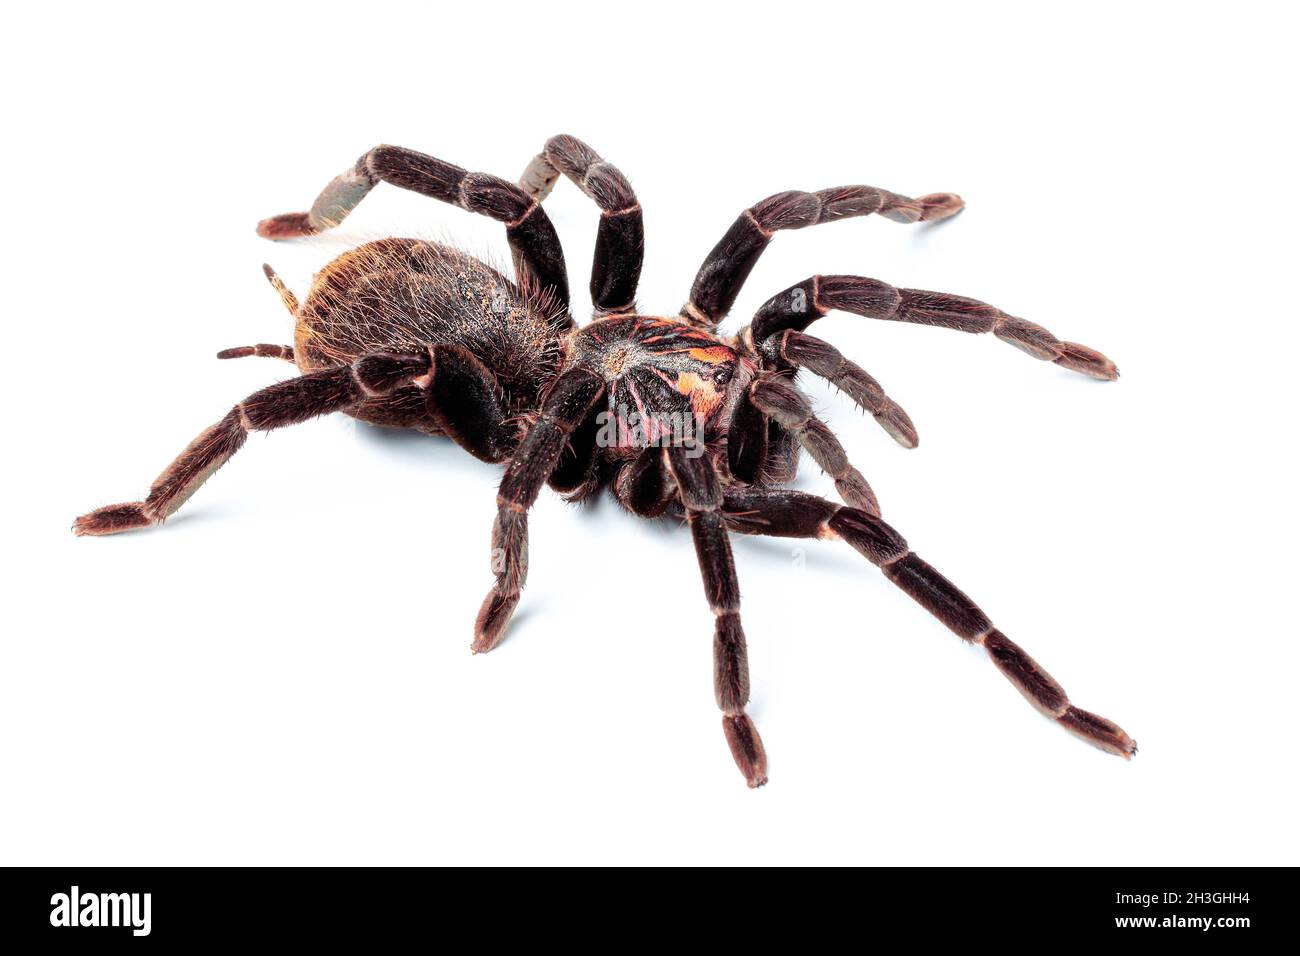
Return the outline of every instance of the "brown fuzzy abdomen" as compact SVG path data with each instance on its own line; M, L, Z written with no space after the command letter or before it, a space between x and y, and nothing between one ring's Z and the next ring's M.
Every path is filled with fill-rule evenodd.
M497 271L460 250L416 239L386 239L359 247L335 259L318 274L296 317L295 358L303 372L344 365L370 352L420 352L432 344L455 344L472 352L496 375L512 412L535 408L542 391L558 370L563 354L563 338L569 323L567 314L547 300L528 296ZM381 424L437 431L424 410L420 390L408 387L385 399L368 402L352 412L356 417Z

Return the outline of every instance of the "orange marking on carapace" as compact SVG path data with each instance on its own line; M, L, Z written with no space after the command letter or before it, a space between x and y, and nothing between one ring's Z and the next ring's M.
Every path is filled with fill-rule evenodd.
M704 382L697 374L690 372L683 372L678 375L676 386L679 392L684 395L690 395L697 390L704 387Z
M719 345L706 348L696 348L689 350L690 357L697 360L711 364L718 364L729 361L734 357L734 352L728 347Z
M705 348L695 347L661 350L658 354L672 355L685 354L695 360L711 364L717 364L728 361L735 357L735 353L726 346L717 345Z
M709 418L721 403L722 397L717 391L713 383L705 380L694 373L688 372L683 372L678 375L676 386L680 393L690 398L694 413L703 418Z

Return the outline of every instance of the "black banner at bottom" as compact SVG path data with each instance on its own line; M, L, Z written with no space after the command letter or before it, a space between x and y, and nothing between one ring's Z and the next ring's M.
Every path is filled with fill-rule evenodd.
M786 928L807 940L889 938L896 933L914 941L1035 941L1043 946L1097 939L1235 946L1291 933L1285 908L1294 871L1287 869L838 869L793 879L779 871L658 870L601 877L595 884L580 870L539 879L535 873L473 872L466 875L423 869L164 868L120 869L5 869L6 891L0 895L0 938L41 944L77 942L91 947L265 941L378 944L442 939L451 932L487 932L493 944L515 935L524 944L579 942L673 946L719 940L746 947Z

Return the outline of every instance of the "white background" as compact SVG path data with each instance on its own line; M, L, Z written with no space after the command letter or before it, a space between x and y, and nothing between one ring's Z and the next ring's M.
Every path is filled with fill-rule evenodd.
M4 253L7 343L3 643L0 647L0 862L33 864L316 863L823 863L1296 864L1295 375L1295 23L1281 4L952 5L504 4L465 5L341 4L21 8L7 18ZM490 582L488 537L498 472L440 440L361 427L340 416L257 437L164 528L103 539L74 539L72 517L101 504L140 498L172 455L243 396L292 372L274 360L214 361L220 347L291 340L289 319L258 268L265 259L302 295L313 271L358 241L390 234L447 237L501 260L507 252L498 224L381 186L334 236L276 246L253 235L258 218L306 208L326 181L377 142L397 143L513 179L551 133L576 133L629 174L647 213L642 310L675 312L701 259L741 209L776 191L863 182L910 194L957 190L968 210L935 228L860 219L777 237L725 326L734 330L766 297L815 272L855 274L978 297L1113 356L1124 377L1105 385L1033 360L994 339L835 315L815 329L876 375L917 422L921 447L906 452L819 382L806 387L880 495L888 519L1061 680L1078 704L1119 721L1142 745L1132 763L1094 751L1036 715L995 670L843 545L768 539L735 541L753 669L753 712L770 753L771 785L749 793L726 751L711 690L711 625L687 534L634 520L607 501L584 511L545 491L532 516L532 577L508 640L490 656L468 654L472 619ZM597 211L564 180L546 205L564 241L581 318ZM805 463L798 487L833 494L829 480Z

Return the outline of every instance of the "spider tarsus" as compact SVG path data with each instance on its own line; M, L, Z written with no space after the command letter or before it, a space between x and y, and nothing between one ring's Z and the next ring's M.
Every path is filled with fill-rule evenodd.
M1116 364L1098 351L1074 342L1061 342L1061 355L1053 360L1058 365L1103 381L1114 381L1120 376Z
M873 416L883 429L902 446L909 449L915 449L919 443L919 438L915 427L904 409L891 399L885 398L883 408Z
M494 589L486 597L476 618L474 632L475 636L470 648L473 654L485 653L496 647L504 637L508 624L519 601L519 594L506 595Z
M768 781L766 756L761 739L751 718L745 713L723 716L723 730L729 747L736 763L751 789L765 785Z
M263 220L258 223L256 230L259 237L277 240L301 237L315 234L317 230L311 225L308 213L304 212L277 215Z
M1115 723L1107 719L1071 705L1058 721L1065 729L1102 750L1129 759L1137 752L1137 743Z
M917 201L922 207L921 221L938 221L952 216L964 209L964 202L960 196L952 193L936 193L920 197Z
M835 479L835 486L842 499L849 505L858 508L875 517L879 517L881 512L878 500L874 492L863 476L855 469L851 469L848 473L839 478Z
M154 520L145 513L143 503L135 502L105 506L77 518L72 527L74 534L78 536L102 536L147 527L153 524Z

